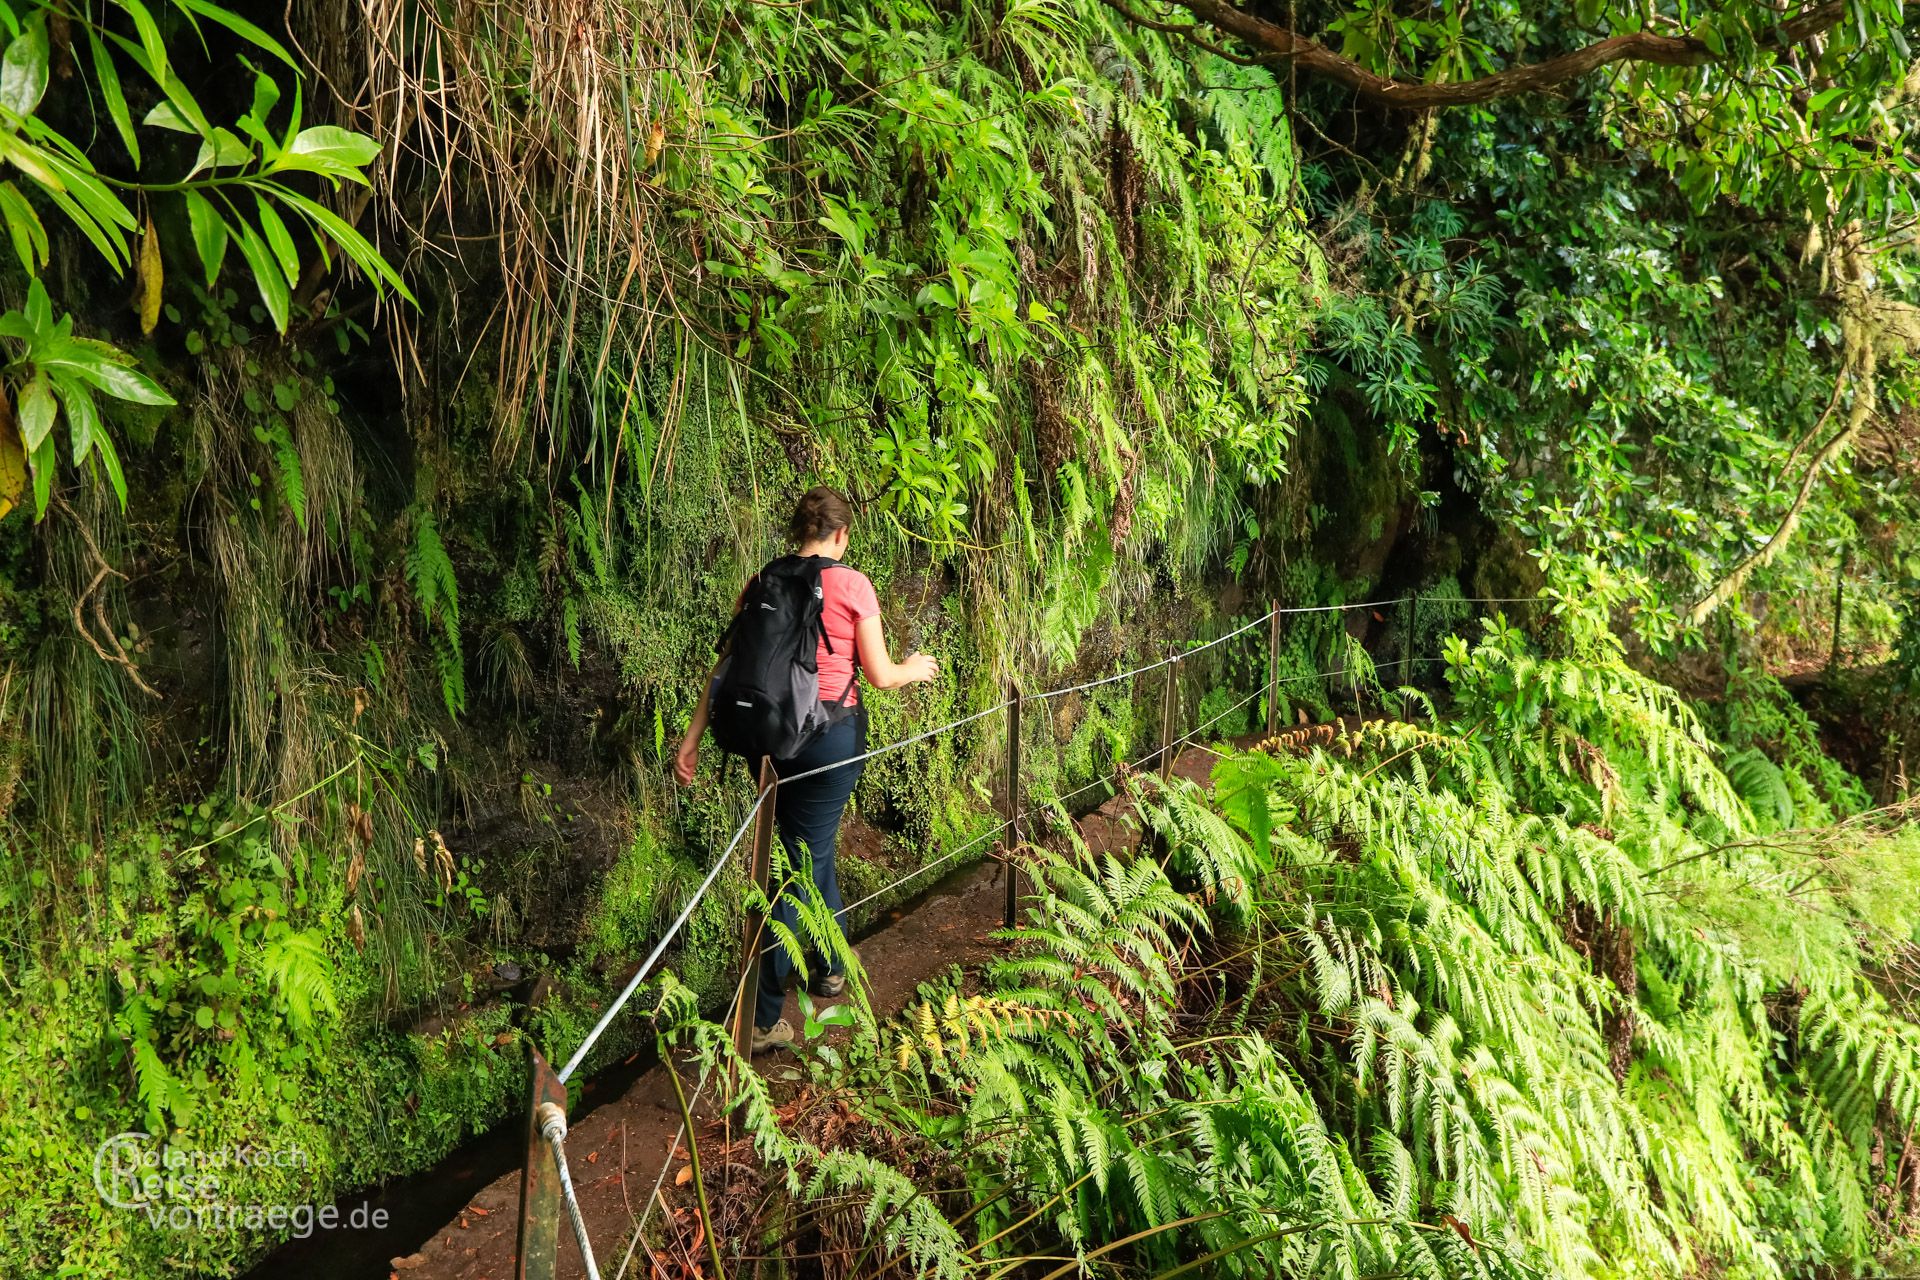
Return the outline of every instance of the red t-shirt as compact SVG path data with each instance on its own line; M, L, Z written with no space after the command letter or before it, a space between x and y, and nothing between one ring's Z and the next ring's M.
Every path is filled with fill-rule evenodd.
M859 702L856 679L857 655L856 627L859 622L879 613L877 594L869 578L858 570L841 564L826 566L821 575L824 637L817 651L817 666L821 699L829 704L835 702L853 685L847 705L855 705Z

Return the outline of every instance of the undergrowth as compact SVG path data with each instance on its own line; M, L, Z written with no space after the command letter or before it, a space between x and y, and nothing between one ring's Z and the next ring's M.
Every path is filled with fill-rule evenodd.
M1001 960L927 985L904 1011L882 1022L863 1015L849 1045L810 1056L803 1080L778 1096L753 1072L735 1070L733 1104L762 1175L715 1196L709 1223L683 1208L656 1230L718 1232L729 1268L834 1258L835 1274L1005 1274L1583 1276L1870 1274L1920 1260L1920 843L1904 810L1857 812L1837 825L1787 826L1751 805L1697 716L1674 692L1631 670L1602 631L1572 628L1550 654L1495 621L1476 645L1454 641L1445 714L1373 721L1314 742L1297 732L1219 759L1210 788L1142 781L1136 806L1157 842L1125 856L1069 845L1029 853L1032 892ZM724 1066L726 1039L670 994L655 1017Z

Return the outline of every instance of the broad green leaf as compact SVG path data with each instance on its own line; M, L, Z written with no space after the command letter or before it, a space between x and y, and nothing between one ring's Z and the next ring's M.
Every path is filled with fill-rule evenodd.
M110 436L96 423L93 437L95 454L100 460L107 473L109 481L123 510L127 504L127 486L122 466Z
M51 485L57 466L57 452L50 436L40 442L39 447L30 451L29 457L32 475L36 520L44 516L50 501Z
M272 189L284 203L302 213L347 254L377 288L384 282L405 299L418 305L417 301L395 270L361 234L337 215L315 201L289 189L275 184Z
M277 161L277 168L305 169L364 182L364 175L359 171L380 155L380 145L367 136L333 126L323 125L300 130Z
M253 150L239 137L224 127L216 127L210 137L204 141L187 176L190 178L204 170L243 166L253 158Z
M1808 104L1807 111L1808 115L1816 114L1848 91L1848 85L1839 85L1828 88L1814 95Z
M264 30L229 10L208 0L173 0L180 8L192 14L203 17L224 27L268 53L278 58L297 71L298 66L284 47Z
M96 79L106 103L109 115L135 166L140 165L140 151L136 134L117 69L106 46L90 28L88 38Z
M252 227L242 221L237 230L238 246L253 272L263 300L278 332L285 334L290 310L290 288L288 280L266 245Z
M106 343L88 339L72 339L60 345L56 354L44 356L41 362L45 368L71 374L119 399L154 406L171 406L176 402L149 377L130 366L131 357Z
M76 375L116 398L135 403L164 407L173 405L177 402L146 375L121 365L72 365L72 370Z
M37 371L21 391L18 408L21 435L28 451L37 450L46 439L56 420L58 407L45 374Z
M103 226L115 226L129 230L138 230L139 224L125 204L86 166L74 162L62 155L49 152L45 154L46 163L60 177L63 188L84 205Z
M257 196L257 204L262 232L285 276L291 282L297 280L299 273L299 262L296 248L286 225L272 205L264 196Z
M22 118L30 116L40 102L48 83L49 49L44 25L35 21L19 36L9 43L0 60L0 106Z
M29 284L27 302L22 314L30 329L36 334L45 334L52 330L53 322L50 298L42 282L36 279Z
M29 275L34 275L50 260L47 234L36 212L13 182L0 183L0 215L4 215L10 237L17 255Z
M294 153L328 158L343 164L359 167L369 163L380 154L380 145L368 136L331 125L318 125L301 130L295 137L288 150Z
M188 190L185 194L191 233L204 270L206 285L210 289L214 286L222 266L229 239L228 228L222 216L209 200L198 191Z
M276 82L264 73L256 71L254 91L249 114L262 124L266 122L274 106L279 102L280 90Z
M158 80L168 102L180 118L192 126L192 131L204 138L211 137L214 132L214 127L179 77L168 68Z
M100 433L100 418L89 388L71 378L57 377L53 379L54 389L65 412L69 428L71 461L77 466L84 461Z
M140 52L143 67L157 82L167 72L168 62L165 42L157 23L142 0L113 0L118 7L127 12L134 23L140 42L137 47Z
M64 190L60 178L47 164L43 151L13 133L0 132L0 157L11 163L36 182L53 192Z
M59 208L117 270L124 266L126 256L124 238L118 235L117 230L109 226L104 227L64 191L56 187L43 185L42 189L53 204Z
M257 144L269 160L276 158L281 148L278 141L267 128L267 122L280 94L277 84L263 73L256 71L252 104L248 113L237 121L237 127Z
M201 131L184 117L171 102L163 101L154 106L143 119L141 123L183 133L198 135Z

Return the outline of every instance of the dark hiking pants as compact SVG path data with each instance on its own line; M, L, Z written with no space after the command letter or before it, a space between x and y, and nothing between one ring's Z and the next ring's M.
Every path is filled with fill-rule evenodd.
M852 763L794 783L780 783L776 798L776 820L791 868L797 873L810 853L814 882L825 905L835 912L836 921L844 924L844 906L838 884L835 851L842 815L865 764ZM774 762L775 773L783 779L863 754L866 748L866 715L864 706L823 733L792 759ZM755 1017L755 1027L769 1028L780 1019L784 1006L786 985L793 970L792 958L770 933L763 937ZM798 925L792 891L775 898L771 916L806 941ZM808 973L839 972L838 962L823 970L824 962L809 956Z

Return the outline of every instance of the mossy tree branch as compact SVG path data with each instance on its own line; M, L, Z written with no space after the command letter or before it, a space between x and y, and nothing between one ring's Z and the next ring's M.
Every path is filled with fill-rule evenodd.
M1666 35L1644 30L1619 34L1544 60L1461 81L1432 83L1417 79L1383 75L1311 38L1220 0L1173 0L1199 21L1193 24L1173 23L1137 13L1119 0L1104 1L1136 24L1181 35L1227 56L1235 56L1198 38L1195 28L1206 25L1255 51L1241 60L1265 63L1290 62L1296 69L1344 84L1362 96L1393 107L1416 110L1462 106L1551 89L1617 62L1638 62L1664 66L1693 67L1726 60L1703 39L1692 34ZM1803 11L1760 38L1762 46L1783 49L1801 44L1832 29L1848 12L1845 0L1831 0Z

